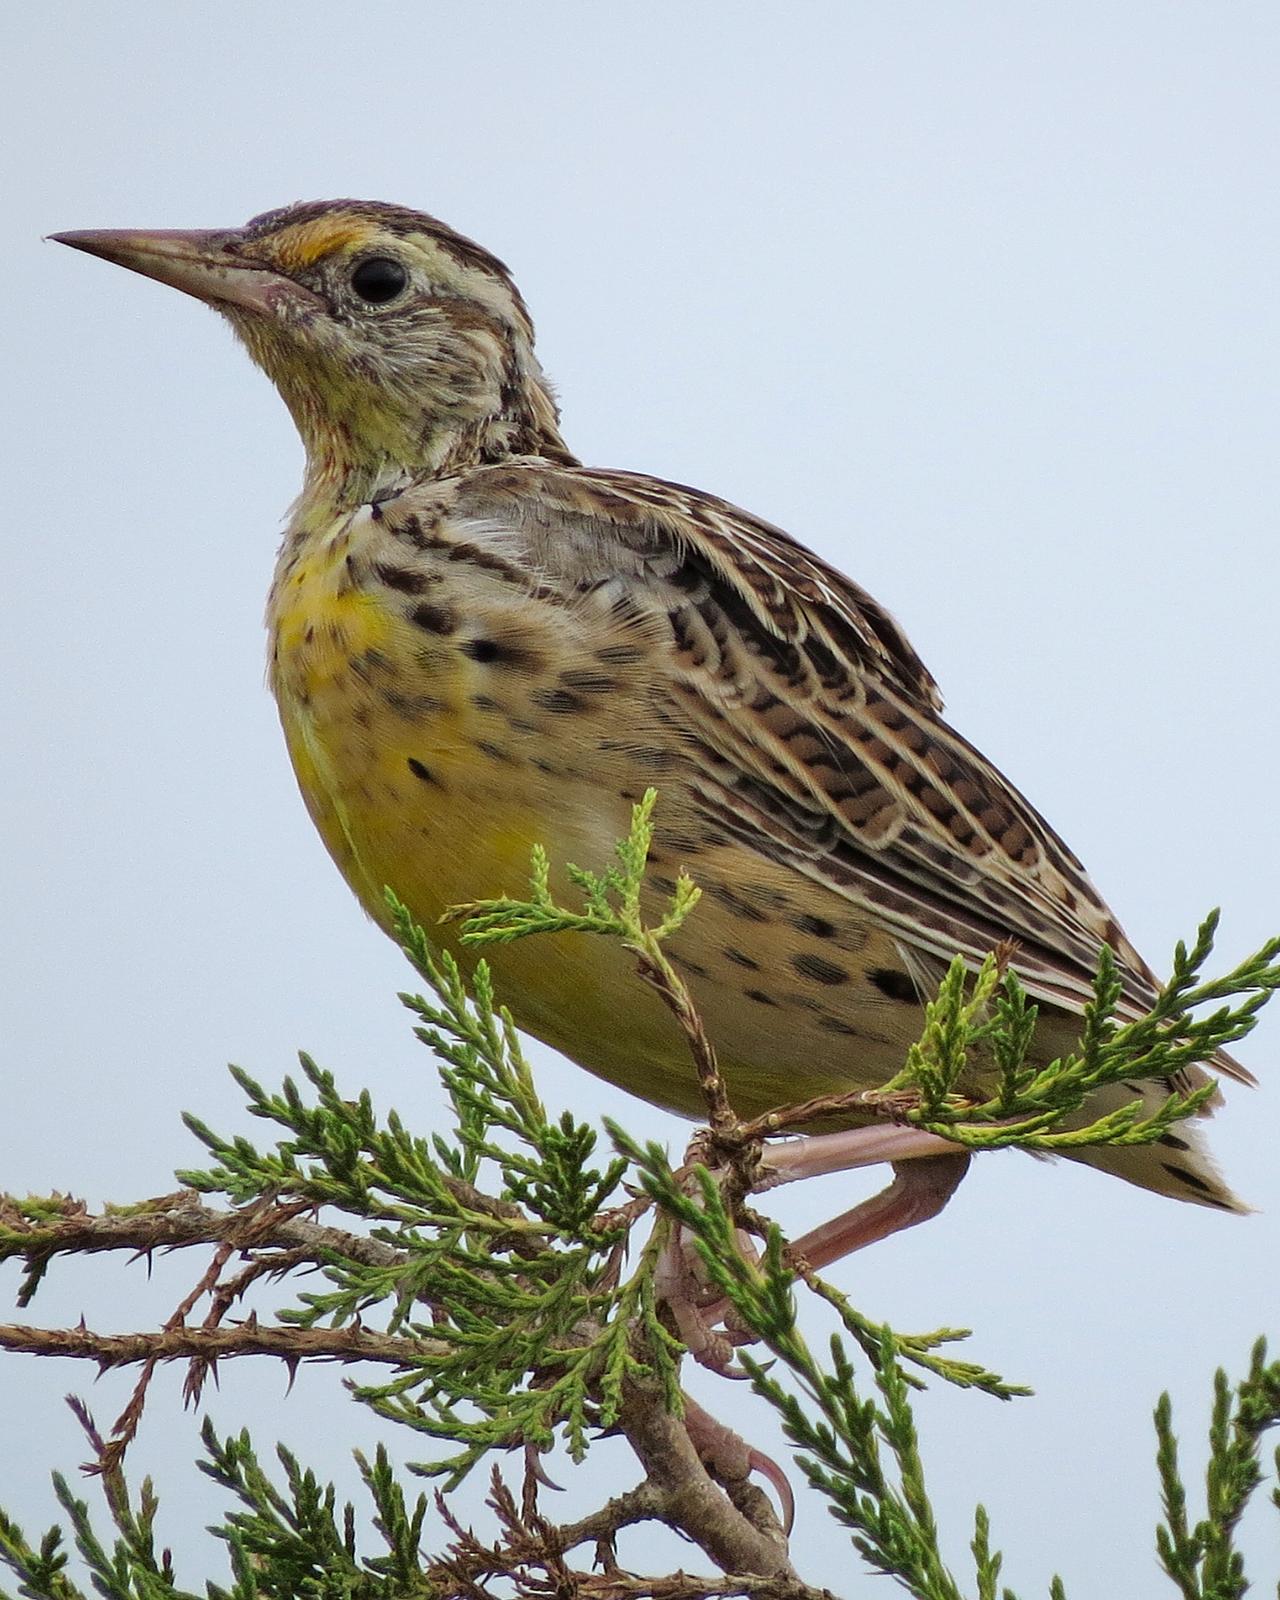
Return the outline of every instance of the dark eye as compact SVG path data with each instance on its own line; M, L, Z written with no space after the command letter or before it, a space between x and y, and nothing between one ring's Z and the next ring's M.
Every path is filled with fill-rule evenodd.
M408 284L409 279L407 270L401 263L391 258L373 257L359 262L351 272L351 286L362 299L371 304L385 304L400 294Z

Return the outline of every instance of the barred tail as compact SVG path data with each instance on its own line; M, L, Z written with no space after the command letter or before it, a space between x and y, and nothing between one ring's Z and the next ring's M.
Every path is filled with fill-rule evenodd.
M1237 1197L1225 1183L1207 1147L1200 1125L1221 1100L1216 1095L1198 1116L1177 1123L1157 1141L1147 1145L1097 1147L1069 1153L1071 1158L1158 1194L1229 1212L1248 1213L1253 1209ZM1163 1103L1172 1086L1161 1081L1113 1084L1091 1095L1084 1113L1091 1120L1138 1098L1153 1110ZM1209 1074L1198 1068L1184 1075L1191 1083L1179 1082L1177 1088L1197 1087L1211 1079Z

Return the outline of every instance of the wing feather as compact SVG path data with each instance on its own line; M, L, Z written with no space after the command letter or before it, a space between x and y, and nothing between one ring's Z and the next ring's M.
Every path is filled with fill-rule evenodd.
M685 785L704 817L719 830L868 909L925 968L958 952L976 962L1001 943L1014 942L1018 972L1035 997L1078 1011L1089 998L1100 945L1109 944L1120 962L1128 1010L1146 1009L1155 995L1155 979L1062 839L992 764L944 721L937 685L894 619L865 592L782 531L713 496L676 484L628 473L557 467L533 460L480 469L463 481L454 513L500 541L555 585L587 591L615 581L644 616L655 715L687 750Z

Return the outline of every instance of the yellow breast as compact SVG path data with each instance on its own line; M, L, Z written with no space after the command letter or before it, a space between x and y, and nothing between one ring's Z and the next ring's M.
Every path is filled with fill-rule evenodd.
M502 786L483 745L492 745L473 702L466 658L440 641L434 644L397 611L389 595L358 580L359 530L346 518L322 537L312 540L273 591L268 619L272 637L272 680L291 757L305 801L327 846L370 915L385 924L384 888L391 886L424 920L433 921L449 904L483 892L506 861L526 866L538 827L517 786Z
M532 846L544 842L557 860L603 866L612 842L625 828L627 801L574 809L586 775L568 773L566 739L556 749L531 720L487 691L483 674L453 639L433 641L400 614L392 597L362 586L352 575L350 531L315 540L273 590L268 617L272 638L272 681L291 758L305 803L330 853L371 918L388 927L385 888L391 887L435 941L448 945L468 966L472 959L438 920L449 907L475 898L526 891ZM605 940L543 938L494 953L501 990L533 1031L582 1060L584 1035L615 1041L616 1076L663 1101L696 1103L696 1092L678 1037L662 1009L635 980L629 955ZM618 1035L617 1018L624 1005L635 1021L625 1045Z
M302 795L327 847L370 916L387 927L386 888L392 888L430 935L470 961L440 917L449 907L479 898L525 893L532 846L544 843L555 865L605 866L647 778L635 752L654 749L666 734L652 719L645 661L617 665L617 642L604 627L496 576L485 564L451 559L448 548L389 552L366 511L311 532L283 557L269 607L273 686ZM663 789L655 883L687 864L707 895L676 947L735 1089L739 1109L748 1114L842 1084L856 1050L858 1075L877 1083L897 1066L908 1012L862 982L865 967L891 964L893 950L842 903L811 917L812 893L783 865L729 840L710 841L674 771ZM702 1104L684 1042L660 1004L635 978L632 958L615 941L557 935L521 941L490 952L500 991L528 1029L598 1073L668 1107L696 1114ZM839 966L820 954L837 941L846 955ZM574 892L561 873L552 887L570 903ZM857 1036L844 1017L856 998Z

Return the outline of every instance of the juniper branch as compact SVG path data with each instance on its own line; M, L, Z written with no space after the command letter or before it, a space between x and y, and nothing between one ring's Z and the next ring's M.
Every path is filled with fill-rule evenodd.
M383 1335L358 1328L312 1329L274 1326L251 1320L239 1325L212 1329L179 1327L155 1332L101 1334L87 1328L53 1329L0 1323L0 1349L22 1354L80 1358L95 1364L100 1372L123 1366L178 1360L197 1360L205 1364L243 1356L270 1356L293 1367L304 1361L324 1361L348 1364L367 1361L403 1368L420 1359L439 1357L447 1351L445 1344Z

